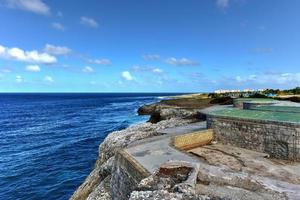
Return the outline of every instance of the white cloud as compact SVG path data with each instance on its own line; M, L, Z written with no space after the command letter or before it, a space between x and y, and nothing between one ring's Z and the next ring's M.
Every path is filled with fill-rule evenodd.
M221 84L237 86L244 86L251 87L255 86L264 87L273 87L271 88L278 87L288 87L288 86L292 87L300 84L300 73L262 73L260 74L253 74L244 76L240 76L238 75L234 77L225 77L225 78L221 80Z
M182 58L178 59L173 57L169 57L171 58L168 58L165 62L171 65L180 66L194 66L199 65L199 63L195 61L190 60L186 58Z
M21 49L16 47L10 48L5 47L0 45L0 58L2 58L12 60L27 62L35 63L52 64L57 62L57 61L56 57L53 56L46 53L39 53L39 52L35 50L29 51L25 51Z
M48 75L44 77L44 81L48 82L49 83L55 82L54 81L54 80L50 75L49 77Z
M229 7L229 0L216 0L216 3L217 7L221 9L225 9Z
M19 75L17 75L16 78L16 82L19 83L23 82L24 81L22 77Z
M38 14L45 15L49 15L50 13L50 7L41 0L6 0L7 4L8 7L10 8L19 9L31 12Z
M97 28L98 27L98 23L95 19L83 16L80 18L80 23L87 26L94 28Z
M70 53L71 51L71 49L67 47L63 46L57 46L49 44L46 44L44 50L46 53L54 55L66 55Z
M90 73L94 72L94 69L91 67L89 66L87 66L83 68L82 71L82 72L86 73Z
M26 65L26 69L25 67L26 71L35 72L39 72L41 70L39 66L37 65L28 65L27 67Z
M89 59L88 61L91 63L102 65L111 65L111 61L109 59L103 58L101 59Z
M155 68L151 71L154 73L162 73L163 71L159 68Z
M159 60L160 59L160 55L154 54L146 54L148 55L143 55L143 59L146 60Z
M53 28L60 31L65 31L65 26L62 24L58 22L54 22L52 23L51 24L52 28Z
M131 70L137 72L146 72L157 73L157 74L159 73L163 73L163 70L162 69L150 66L143 67L136 65L132 67Z
M130 73L129 71L125 71L121 73L122 78L128 81L130 81L134 80L134 79Z
M6 48L5 47L0 45L0 55L4 54L6 50Z

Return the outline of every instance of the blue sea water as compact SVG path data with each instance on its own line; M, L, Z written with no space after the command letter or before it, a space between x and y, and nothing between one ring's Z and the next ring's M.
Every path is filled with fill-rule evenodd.
M11 200L23 199L38 200L63 200L68 199L89 173L92 169L97 158L99 145L104 139L108 133L125 128L132 124L142 122L147 120L148 116L138 116L136 113L138 107L146 103L150 103L158 100L158 97L171 95L169 94L126 94L121 94L0 94L0 199Z

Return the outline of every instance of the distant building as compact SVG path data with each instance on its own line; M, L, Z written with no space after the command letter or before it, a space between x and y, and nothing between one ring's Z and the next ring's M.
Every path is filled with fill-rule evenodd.
M254 92L254 89L244 89L243 92Z
M219 94L230 93L237 93L242 91L238 90L227 90L221 89L220 90L216 90L213 92Z

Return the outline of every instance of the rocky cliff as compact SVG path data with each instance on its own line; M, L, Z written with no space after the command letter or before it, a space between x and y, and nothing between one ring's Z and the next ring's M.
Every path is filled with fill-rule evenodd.
M212 105L211 99L204 99L200 100L195 98L193 99L185 99L165 101L154 104L142 106L138 111L139 115L151 115L149 122L131 126L126 129L109 134L99 148L99 156L94 169L72 196L70 200L106 200L110 199L125 200L152 200L156 199L189 200L215 200L228 199L236 200L240 199L255 200L271 200L300 199L300 188L299 163L288 164L282 161L276 161L268 159L268 155L235 147L215 143L208 146L201 147L188 151L200 158L201 165L193 165L179 161L170 161L158 167L158 171L153 174L139 169L136 165L135 161L126 156L126 151L122 150L127 147L135 144L144 139L149 138L148 141L166 136L158 136L163 134L163 129L184 125L199 120L199 109L209 110L218 108L219 106L208 107Z
M159 103L158 104L146 105L139 109L139 114L150 115L150 119L149 122L144 123L128 127L127 129L110 133L99 147L99 156L93 170L78 189L75 192L70 199L73 200L81 200L112 199L111 192L113 188L111 185L112 175L114 176L118 175L118 178L125 178L118 171L117 161L115 157L117 151L124 148L137 141L154 136L160 135L159 131L166 128L178 126L190 123L196 120L197 110L189 108L181 108L177 106L172 106ZM126 179L122 182L126 183ZM130 185L128 185L128 189L130 189Z

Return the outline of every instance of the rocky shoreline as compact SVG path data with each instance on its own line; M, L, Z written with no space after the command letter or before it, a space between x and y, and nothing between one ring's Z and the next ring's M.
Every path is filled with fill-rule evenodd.
M189 124L201 120L200 112L204 113L215 109L224 108L229 101L225 98L225 103L211 99L200 99L194 98L165 100L149 105L145 105L138 109L139 115L150 115L150 121L131 126L123 130L110 133L99 147L99 155L93 170L82 184L69 199L74 200L109 200L113 199L124 200L142 200L165 199L213 200L245 199L249 200L300 199L300 180L298 163L286 163L279 160L275 161L268 159L268 155L231 146L214 143L194 150L192 153L197 154L201 165L191 166L190 162L185 163L180 160L171 160L163 165L153 174L140 172L137 168L133 168L122 149L128 150L136 145L152 145L151 140L158 141L163 141L162 137L167 137L163 130L170 128Z
M131 126L123 130L110 133L103 142L99 145L99 155L93 170L74 193L70 199L73 200L81 200L112 199L110 186L111 176L115 172L113 171L114 167L113 166L115 162L115 155L117 151L126 147L140 140L160 135L159 131L168 128L183 125L197 121L197 109L193 108L182 108L178 106L163 104L165 103L154 103L154 104L142 106L137 112L141 115L150 115L150 118L148 122L143 123Z

